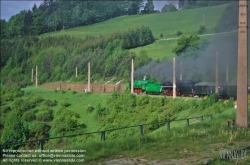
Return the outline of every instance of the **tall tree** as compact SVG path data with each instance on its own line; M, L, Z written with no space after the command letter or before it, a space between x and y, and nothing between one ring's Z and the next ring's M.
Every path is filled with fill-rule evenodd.
M154 11L154 7L153 0L147 0L147 2L145 6L144 7L144 12L147 13L153 13Z

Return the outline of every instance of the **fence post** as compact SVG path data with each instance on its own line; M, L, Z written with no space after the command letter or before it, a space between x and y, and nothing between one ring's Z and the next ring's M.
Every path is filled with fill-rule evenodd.
M143 125L139 125L139 129L140 135L143 135Z
M170 121L168 121L166 122L167 130L170 130Z
M105 141L105 131L102 131L101 134L101 141Z
M186 119L186 126L189 126L189 119Z
M43 139L42 139L38 141L39 145L39 150L43 150L43 143L44 143Z

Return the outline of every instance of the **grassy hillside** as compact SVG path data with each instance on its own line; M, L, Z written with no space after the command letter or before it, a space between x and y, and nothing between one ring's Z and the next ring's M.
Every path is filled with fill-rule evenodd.
M109 94L74 92L70 90L65 91L61 90L58 91L30 87L22 89L25 93L11 96L13 94L17 94L18 90L13 90L13 93L3 93L3 100L1 100L1 122L10 120L9 116L14 110L23 111L21 119L28 120L27 112L34 112L36 116L32 121L27 122L30 133L41 124L51 126L52 133L57 126L56 121L60 120L62 125L70 120L71 115L64 116L66 120L61 120L67 111L79 114L78 124L87 126L83 129L78 126L75 130L63 131L58 136L64 134L64 135L109 129L139 124L154 123L143 127L145 136L139 136L138 127L127 129L106 132L106 142L100 142L100 134L78 136L76 137L52 140L45 143L44 149L83 149L87 151L85 159L87 164L97 164L96 160L100 161L106 164L109 159L125 159L129 157L137 159L137 157L146 158L150 165L152 161L163 162L170 160L176 161L180 159L184 159L192 164L201 164L205 161L207 164L226 163L235 163L234 158L229 161L220 160L220 149L234 149L239 145L241 150L250 147L247 141L250 137L249 129L243 129L227 128L227 121L235 119L235 109L233 107L234 100L217 100L215 95L201 99L188 98L152 97L146 95L142 96L137 96L126 93L121 95L117 93ZM190 126L186 127L186 121L177 121L171 122L171 130L167 132L165 123L157 124L156 123L168 119L175 120L199 116L209 114L213 114L212 123L209 118L204 118L204 121L197 119L190 120ZM46 112L45 106L53 110L54 118L52 121L40 121L41 113ZM244 164L249 163L249 160L243 159L238 164ZM37 148L36 144L24 147L35 149ZM51 105L48 101L56 102L56 105ZM35 100L35 105L31 105L33 101L31 100ZM89 110L90 105L95 109ZM50 132L50 136L56 136ZM8 127L4 124L2 128ZM0 132L4 134L4 130ZM109 158L104 160L101 158Z
M173 39L166 40L162 39L163 40L157 40L153 43L142 47L138 47L133 49L128 50L131 52L135 52L137 54L145 53L150 57L155 60L160 60L173 57L175 55L172 51L173 49L177 44L178 37L174 36ZM199 35L201 39L206 39L212 44L215 39L221 39L225 38L225 42L229 41L226 38L231 36L237 34L237 31L233 31L235 32L220 33L216 34L211 33L207 35Z
M143 25L145 26L149 26L153 32L154 37L159 38L161 33L162 33L164 37L174 36L178 30L179 30L185 33L197 32L199 28L202 24L203 18L203 13L205 20L205 25L207 29L207 33L214 32L214 28L219 20L222 13L228 5L219 5L221 6L216 6L200 8L187 10L177 11L179 12L160 13L144 15L127 16L123 16L118 18L116 18L103 22L87 26L79 27L60 31L56 32L47 33L40 36L41 37L53 36L68 35L84 38L89 35L96 36L108 34L117 31L123 31L132 28L138 27Z
M79 92L81 93L76 93L70 90L60 91L49 90L40 88L30 87L29 88L25 88L22 90L26 93L30 93L28 95L39 96L45 99L51 100L55 100L57 101L57 105L53 108L54 111L60 108L61 104L66 101L66 102L70 103L69 109L79 114L80 114L79 123L79 125L83 123L87 125L86 131L93 131L99 129L99 125L97 120L94 119L94 115L89 113L87 113L87 110L88 106L94 106L94 107L98 104L105 104L106 98L110 96L110 94L91 93L87 93Z

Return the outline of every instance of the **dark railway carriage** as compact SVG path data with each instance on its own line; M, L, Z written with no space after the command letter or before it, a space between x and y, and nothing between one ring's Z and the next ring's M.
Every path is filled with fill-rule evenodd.
M202 82L200 83L196 83L195 86L195 95L199 96L203 96L210 95L214 93L215 93L215 83L213 82Z
M225 98L227 99L232 98L236 99L237 97L237 84L235 82L231 82L229 83L224 83L220 84L219 88L218 92L219 90L219 95L221 98Z

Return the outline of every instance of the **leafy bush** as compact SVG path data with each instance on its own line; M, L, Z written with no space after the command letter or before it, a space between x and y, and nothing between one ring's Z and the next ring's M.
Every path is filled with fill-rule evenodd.
M149 104L149 96L147 95L141 97L137 97L136 101L136 105L139 106L145 105Z
M33 137L35 134L41 135L43 135L47 134L50 129L50 126L44 123L38 122L33 122L29 125L29 129L31 133L32 135L33 133Z
M36 115L36 119L39 121L43 121L48 122L53 120L53 111L48 109L44 110L42 110L37 113Z
M95 109L92 105L88 105L87 110L88 113L90 113Z
M201 25L198 31L198 34L202 34L206 29L207 28L203 25Z
M3 143L7 143L20 142L25 140L27 136L27 131L24 126L22 120L21 116L20 115L18 111L13 110L7 117L4 124L4 128L2 132L1 141ZM15 148L18 146L16 145L12 145L11 148Z
M3 114L7 113L12 109L8 106L2 106L1 109L1 113Z
M61 105L61 106L66 107L68 107L72 104L68 103L66 100L62 102Z
M176 36L178 36L182 35L182 33L179 29L176 33Z
M22 113L23 112L24 112L30 109L35 107L35 105L32 101L26 100L20 99L22 98L18 98L14 100L13 105L15 109Z
M36 116L34 112L32 111L28 111L24 112L24 114L22 115L22 119L27 122L28 122L32 121L36 119Z
M55 133L56 134L62 134L66 131L73 131L77 129L78 123L79 114L76 113L72 111L65 108L61 109L60 109L55 113L60 115L54 120L53 125Z
M37 105L45 100L41 97L39 96L36 97L31 101L37 104L35 105Z
M200 102L199 107L200 108L202 109L200 110L205 109L211 106L218 101L218 95L217 94L213 94L209 96L205 96Z
M49 100L45 100L44 103L44 105L50 107L56 106L57 102L55 99L54 101L47 99Z

